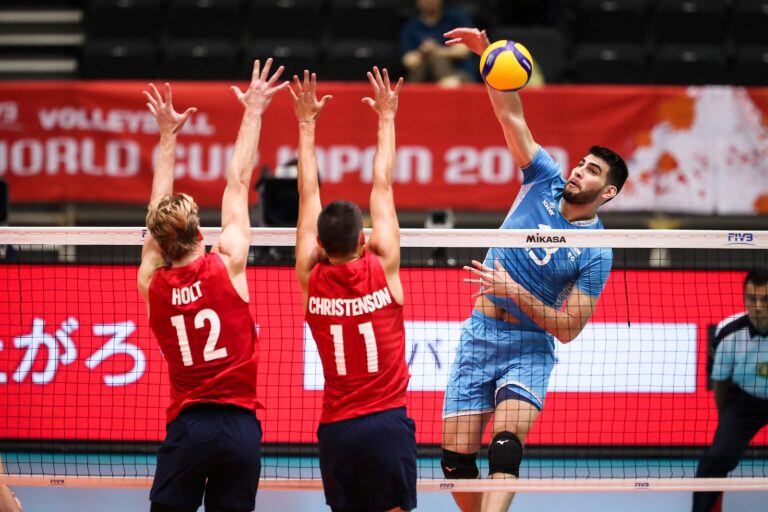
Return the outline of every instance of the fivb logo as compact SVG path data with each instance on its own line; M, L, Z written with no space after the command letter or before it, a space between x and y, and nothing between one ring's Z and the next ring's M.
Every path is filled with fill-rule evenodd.
M754 234L747 232L728 232L728 245L754 245Z

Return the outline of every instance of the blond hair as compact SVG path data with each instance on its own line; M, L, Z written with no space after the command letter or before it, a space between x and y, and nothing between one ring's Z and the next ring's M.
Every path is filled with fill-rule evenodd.
M150 204L148 213L146 217L146 226L165 254L167 258L173 261L180 259L195 247L199 241L198 231L199 225L198 207L190 195L179 193L171 196L165 195Z

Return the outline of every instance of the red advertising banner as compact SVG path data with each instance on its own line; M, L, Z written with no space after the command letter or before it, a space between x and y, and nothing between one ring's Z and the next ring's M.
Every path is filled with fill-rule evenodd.
M624 155L630 164L630 179L620 199L607 205L608 209L679 211L702 213L768 213L768 89L580 86L549 86L522 92L527 119L535 138L568 170L594 144L610 146ZM12 203L67 201L145 204L149 196L157 134L154 119L144 106L142 82L10 82L0 84L0 177L9 183ZM397 207L416 211L448 207L461 210L506 211L520 187L520 173L509 151L484 89L477 85L449 91L429 85L406 85L402 93L397 123L398 153L395 174ZM242 110L225 83L178 83L174 84L174 102L180 109L195 105L199 110L182 132L177 152L177 189L192 194L203 207L218 207ZM367 206L376 136L375 114L360 100L371 93L367 84L321 83L320 93L335 96L318 121L318 153L324 201L344 198ZM260 146L259 166L285 163L295 155L297 127L287 91L277 97L265 115Z
M0 280L7 288L0 305L0 437L8 439L54 439L159 441L164 435L169 389L164 360L148 327L144 304L135 290L135 266L94 265L4 265L0 267ZM527 442L546 445L702 445L710 442L718 420L712 395L706 388L707 329L741 309L742 273L719 271L614 271L588 328L573 343L558 346L558 364L552 377L544 410ZM253 311L260 336L259 394L265 409L260 412L267 442L313 443L320 414L322 375L313 341L304 325L299 291L289 267L248 269ZM417 422L418 442L439 444L443 392L459 334L459 326L471 310L471 290L459 269L405 268L402 273L406 294L406 357L410 366L409 411ZM754 442L768 445L765 431Z

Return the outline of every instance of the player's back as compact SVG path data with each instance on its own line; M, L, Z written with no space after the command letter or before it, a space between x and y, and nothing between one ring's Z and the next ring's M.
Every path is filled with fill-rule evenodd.
M312 270L309 281L306 319L316 342L324 370L325 383L321 423L329 423L405 406L405 395L409 376L405 358L405 336L402 306L395 301L389 289L381 262L375 254L366 250L362 258L336 266L321 261Z
M257 336L248 305L235 290L220 254L211 253L198 258L188 265L181 267L165 267L156 270L151 281L149 291L150 326L168 363L171 386L172 402L168 410L168 422L172 421L184 407L198 403L214 403L234 405L252 410L257 407L256 390Z

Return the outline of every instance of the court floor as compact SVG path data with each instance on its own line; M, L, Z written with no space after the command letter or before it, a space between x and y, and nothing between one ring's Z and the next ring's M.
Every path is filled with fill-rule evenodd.
M510 511L546 510L648 512L677 512L690 510L691 493L675 492L626 493L542 494L519 494ZM693 475L697 461L690 459L534 459L523 464L522 476L532 478L614 477L635 476L660 477L688 477ZM145 476L154 469L154 456L142 456L107 454L80 455L35 453L3 453L7 473L48 474L54 469L57 474L78 475ZM25 512L78 512L94 510L109 512L134 512L148 509L148 489L85 489L38 487L19 487L14 490L22 501ZM257 511L327 511L321 491L264 491L257 495ZM311 478L317 476L317 460L309 457L265 457L263 461L265 478ZM724 511L745 512L768 510L768 491L726 493ZM419 496L419 512L449 512L457 510L448 493L421 492ZM768 476L768 459L744 460L733 474L737 476ZM440 474L438 459L426 458L419 461L421 475Z

